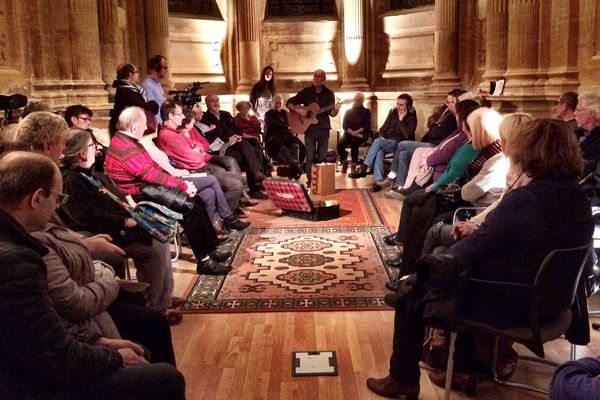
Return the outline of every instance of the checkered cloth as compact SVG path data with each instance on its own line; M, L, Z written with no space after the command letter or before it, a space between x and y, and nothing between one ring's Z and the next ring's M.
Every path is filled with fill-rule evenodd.
M270 179L263 180L263 185L270 199L274 206L286 210L291 210L311 213L314 212L314 206L304 186L297 182L286 179Z

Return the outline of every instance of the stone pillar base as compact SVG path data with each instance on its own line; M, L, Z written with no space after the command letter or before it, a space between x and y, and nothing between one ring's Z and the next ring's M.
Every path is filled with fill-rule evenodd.
M506 81L504 89L505 94L525 95L535 93L536 89L537 75L537 70L529 69L524 70L512 70L504 75Z
M553 113L552 109L554 105L555 96L531 95L512 95L508 96L503 95L499 96L488 96L487 99L492 102L493 107L502 114L516 112L527 112L542 118L547 117L551 117Z
M343 84L342 82L341 89L344 91L355 91L353 92L359 91L363 92L365 91L369 91L370 89L367 79L358 77L356 78L352 78L344 79Z

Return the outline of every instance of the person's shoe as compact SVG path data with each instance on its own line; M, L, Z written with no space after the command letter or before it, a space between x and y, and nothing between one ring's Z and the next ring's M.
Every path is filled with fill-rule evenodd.
M398 257L393 259L389 259L385 261L385 264L390 267L395 268L402 268L403 264L403 260L401 256Z
M454 371L452 378L451 389L461 391L470 396L473 396L475 393L478 381L476 375ZM446 371L429 371L428 374L430 381L435 385L444 389L446 380Z
M398 240L397 235L398 234L394 233L384 237L384 243L390 246L395 246L403 244Z
M348 177L351 179L358 179L363 178L367 176L367 171L368 167L363 164L355 171L348 174Z
M396 291L391 291L384 296L384 303L390 307L392 308L396 308L397 303L398 299L398 296ZM386 287L388 286L386 282ZM392 282L387 282L390 283Z
M246 222L242 221L236 217L232 216L227 218L223 221L223 223L225 228L229 230L233 230L240 231L245 229L251 225L251 223L246 221Z
M249 193L250 197L254 199L265 200L263 199L268 199L268 195L264 192L260 190L256 190L258 191L253 191Z
M417 400L420 390L419 384L413 385L402 385L398 383L389 375L380 379L372 378L368 378L366 382L368 388L375 393L381 396L391 398L399 398L400 396L404 396L405 400Z
M177 325L182 322L183 316L183 314L175 311L168 311L165 316L169 326L172 326Z
M223 262L230 258L233 254L231 251L224 251L222 252L218 250L215 250L209 254L209 257L213 260L219 263Z
M373 175L374 173L374 169L370 167L367 167L366 170L366 175Z
M347 173L348 167L348 161L346 160L342 161L341 162L341 168L340 172L344 174Z
M395 183L395 179L392 179L386 176L384 179L379 180L375 181L375 184L381 187L385 187L393 185Z
M227 233L228 232L224 229L222 221L221 222L220 218L215 218L212 223L214 230L217 235L222 235Z
M169 308L178 308L182 307L185 303L186 299L182 298L183 297L172 296L171 299L171 307Z
M385 283L385 288L390 291L392 292L396 292L398 290L400 283L400 281L398 280L393 280Z
M234 215L239 218L248 218L249 216L249 215L246 210L242 207L240 206L234 211Z
M214 242L215 245L218 246L222 245L222 244L227 242L230 239L228 235L217 235L217 237L215 241Z
M202 260L198 262L196 270L198 274L207 275L226 275L232 268L229 266L223 265L218 263L210 257L203 261Z
M382 187L376 184L368 190L373 193L374 193L378 192L382 190Z
M391 189L383 195L385 196L383 197L391 199L402 200L402 201L405 199L406 195L399 192L399 191L395 189Z
M414 182L413 182L410 187L405 189L399 188L398 191L400 193L406 196L407 196L423 188Z
M240 200L240 205L246 207L251 207L255 206L259 204L259 201L251 198L249 197L241 197Z

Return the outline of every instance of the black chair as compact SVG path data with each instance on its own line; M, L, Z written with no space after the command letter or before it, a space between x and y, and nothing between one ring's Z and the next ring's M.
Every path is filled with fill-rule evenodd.
M540 358L532 357L519 357L519 359L555 366L558 364L545 359L543 344L547 342L558 338L565 334L571 323L571 307L573 303L584 265L592 248L591 243L578 247L552 250L544 259L539 268L533 283L527 284L493 281L471 278L469 284L484 285L490 288L509 288L528 291L531 295L528 306L529 325L510 329L500 329L484 322L467 319L460 319L458 327L487 332L496 336L493 356L492 375L496 383L512 387L521 388L547 394L546 390L519 383L503 381L498 377L497 370L498 349L501 336L524 345ZM454 352L457 333L453 331L451 335L445 387L445 400L449 400L450 396L454 362ZM545 321L543 316L555 316L549 321Z

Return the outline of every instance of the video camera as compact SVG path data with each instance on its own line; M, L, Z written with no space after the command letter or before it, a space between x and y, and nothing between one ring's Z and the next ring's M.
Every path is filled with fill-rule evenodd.
M208 82L193 82L182 90L169 91L169 95L174 95L174 100L179 102L183 105L191 108L197 103L201 102L201 95L195 93L203 87L201 86L210 83Z
M12 119L12 112L16 109L24 107L27 105L28 101L27 97L23 95L19 94L14 94L8 96L0 95L0 110L4 110L5 119L1 122L4 124L9 123Z

